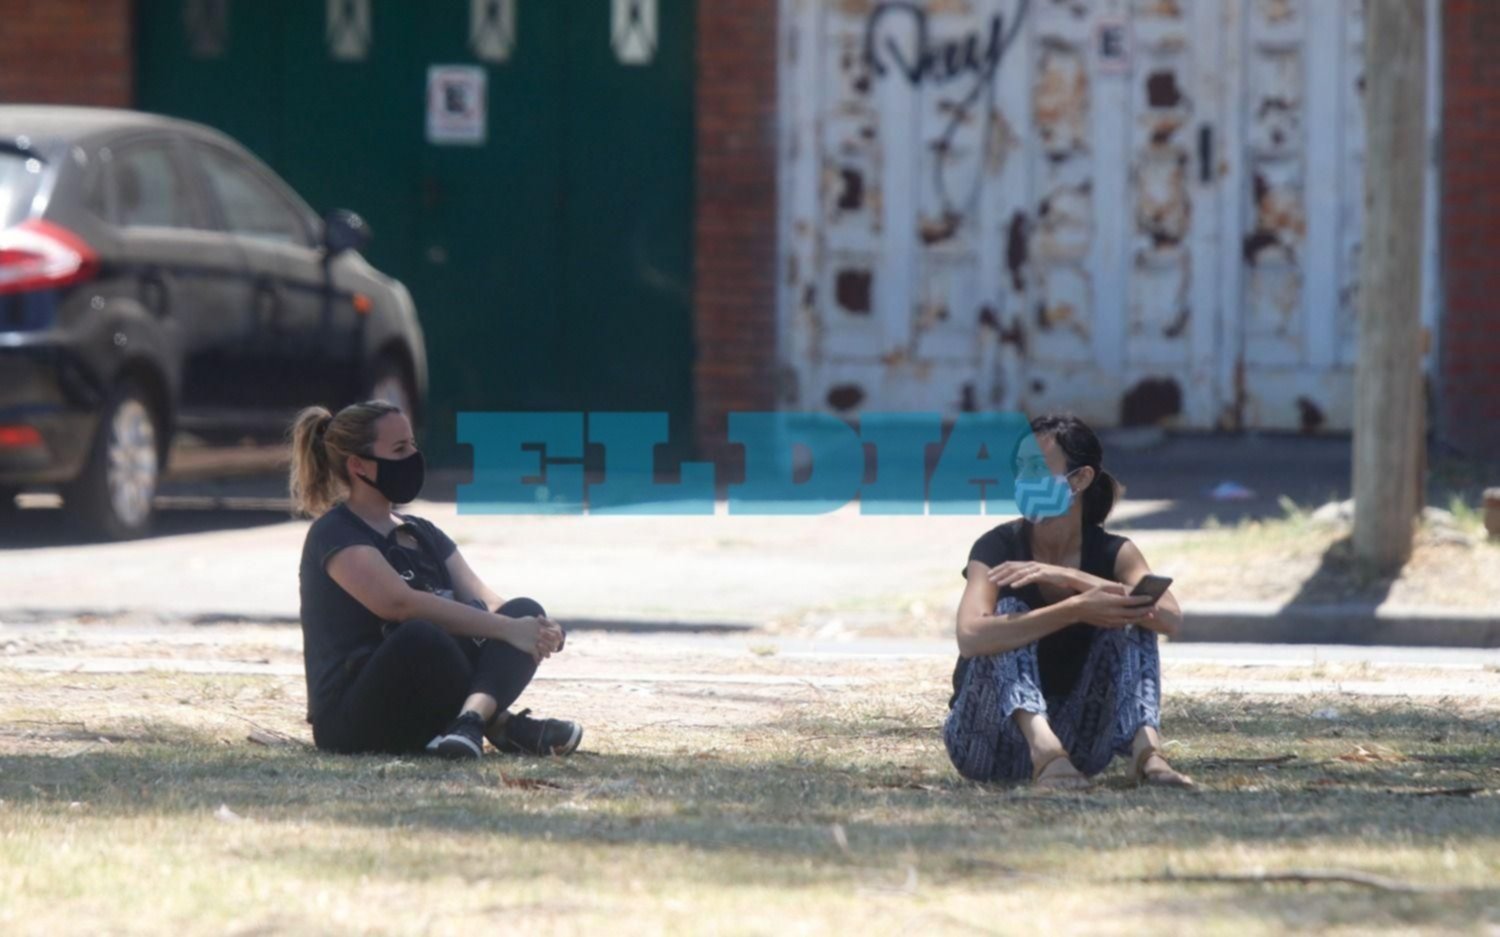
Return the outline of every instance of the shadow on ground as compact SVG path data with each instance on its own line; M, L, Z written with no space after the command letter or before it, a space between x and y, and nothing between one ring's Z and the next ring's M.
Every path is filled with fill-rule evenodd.
M152 530L145 540L183 535L243 529L283 523L290 519L287 510L222 506L184 507L164 505L158 507ZM27 507L0 516L0 551L70 546L93 542L93 538L78 528L60 507Z
M10 810L38 807L45 816L85 803L91 818L211 814L221 804L258 821L433 830L459 838L505 836L533 842L664 847L756 857L765 884L795 886L805 881L807 862L907 856L930 882L994 880L1047 868L1068 878L1059 851L1168 851L1179 857L1236 843L1273 850L1346 850L1353 865L1381 865L1381 843L1412 849L1495 849L1500 833L1500 797L1495 796L1500 737L1494 714L1394 705L1345 707L1337 724L1310 718L1311 701L1251 704L1228 698L1180 706L1171 728L1182 741L1174 760L1205 786L1197 793L1134 790L1115 775L1089 793L1060 795L962 781L948 768L935 727L859 718L799 718L753 726L729 749L684 745L675 751L587 753L565 760L522 760L493 755L478 763L444 763L416 757L322 755L300 744L266 748L209 738L170 726L114 732L86 751L77 747L99 733L12 726L0 734L0 795ZM467 858L459 853L412 858L420 877L462 875ZM298 841L284 848L337 866L343 846ZM1500 889L1453 891L1447 897L1477 907L1500 900ZM1365 913L1339 905L1355 924L1389 919L1391 908L1376 901ZM848 844L840 848L828 832L837 823ZM687 877L713 874L686 862Z

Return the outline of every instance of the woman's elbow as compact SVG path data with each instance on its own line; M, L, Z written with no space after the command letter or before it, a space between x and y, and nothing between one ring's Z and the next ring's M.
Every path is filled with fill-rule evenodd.
M409 588L405 588L397 592L381 597L370 610L385 621L404 622L419 617L417 609L417 591Z
M964 621L959 620L956 631L958 650L961 657L968 658L979 656L978 642L972 628L968 627Z

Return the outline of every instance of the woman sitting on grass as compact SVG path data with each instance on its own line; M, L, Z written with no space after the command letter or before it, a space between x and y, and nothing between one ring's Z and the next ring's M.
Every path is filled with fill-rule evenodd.
M563 648L564 632L531 598L504 600L472 571L452 540L426 519L394 512L393 505L414 501L423 485L425 466L407 417L394 404L374 401L349 405L336 415L319 406L303 410L294 422L290 488L297 512L316 517L306 536L300 566L301 619L312 731L318 748L338 752L431 752L450 758L480 757L486 736L502 752L567 755L576 749L583 730L571 721L529 719L529 709L513 715L507 711L530 682L540 662Z
M1102 525L1117 499L1117 482L1102 467L1102 449L1096 434L1076 416L1050 416L1035 419L1016 451L1016 501L1022 517L993 528L974 543L964 572L967 582L957 616L959 659L943 737L952 762L963 777L983 781L1030 779L1041 788L1082 788L1118 754L1130 757L1134 782L1173 787L1194 786L1163 759L1160 738L1160 668L1156 634L1176 635L1181 625L1180 607L1169 591L1153 607L1150 598L1129 598L1129 589L1150 571L1145 559L1131 540L1106 532Z

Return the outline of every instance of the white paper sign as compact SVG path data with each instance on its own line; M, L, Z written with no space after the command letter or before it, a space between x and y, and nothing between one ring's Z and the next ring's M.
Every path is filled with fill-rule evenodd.
M473 66L430 66L428 72L427 95L427 141L434 144L482 144L486 140L487 78L484 68Z

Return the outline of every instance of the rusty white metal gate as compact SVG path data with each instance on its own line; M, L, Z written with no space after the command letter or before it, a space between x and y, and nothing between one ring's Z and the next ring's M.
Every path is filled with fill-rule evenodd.
M1351 420L1363 166L1362 80L1363 0L782 0L781 110L783 115L781 348L784 406L854 414L864 410L1068 409L1101 426L1160 422L1179 427L1347 429Z

